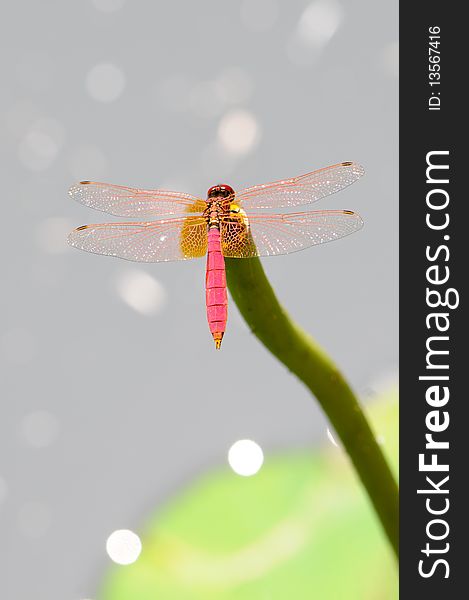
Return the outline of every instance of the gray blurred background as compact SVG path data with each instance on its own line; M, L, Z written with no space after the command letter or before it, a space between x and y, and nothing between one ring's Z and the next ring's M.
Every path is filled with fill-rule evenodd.
M275 0L142 2L137 0L21 1L3 4L1 43L2 80L1 111L2 231L0 481L0 599L5 600L82 600L95 597L101 574L110 563L105 548L107 535L119 528L137 529L148 512L207 468L225 463L227 450L236 439L252 438L268 452L326 442L326 421L307 391L255 340L231 302L228 329L221 352L215 351L204 314L204 260L142 266L67 248L66 232L83 223L109 219L69 200L66 189L77 179L94 179L144 187L164 187L204 196L209 185L223 181L237 188L295 175L346 159L363 163L367 175L352 187L321 202L313 208L347 208L362 213L366 228L349 238L288 256L263 260L269 278L286 308L330 353L364 398L397 369L397 2L326 0Z

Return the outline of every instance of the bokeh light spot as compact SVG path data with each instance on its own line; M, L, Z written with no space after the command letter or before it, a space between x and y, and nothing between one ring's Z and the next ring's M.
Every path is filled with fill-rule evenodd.
M139 313L147 316L151 316L160 312L166 303L166 293L164 287L153 277L144 271L136 269L129 269L118 274L116 281L116 287L118 294L123 301L134 310Z
M237 155L242 155L251 151L259 141L260 135L259 125L255 117L249 112L245 110L238 109L230 111L224 115L219 124L218 131L218 139L224 149L228 152Z
M260 446L254 441L247 439L239 440L232 445L228 453L228 460L229 464L235 473L244 476L251 476L257 473L263 464L264 458L263 452Z
M118 99L124 91L126 81L123 71L115 65L110 63L100 63L91 68L86 77L86 87L88 92L93 99L105 103L109 103Z
M323 50L337 32L344 18L344 12L340 3L335 0L316 0L305 8L299 20L295 33L291 37L288 44L287 49L288 54L291 61L299 66L306 66L317 60Z
M25 443L34 448L44 448L52 444L58 436L60 428L59 422L56 416L46 411L39 410L30 413L24 416L20 424L20 434Z
M298 26L298 33L300 40L304 43L319 47L326 45L336 32L343 18L343 10L340 4L335 0L316 0L306 8L301 17Z
M108 538L106 544L106 551L113 562L122 565L126 565L134 563L138 558L142 549L141 541L137 534L136 534L130 530L124 529L114 531Z
M41 118L32 123L31 127L27 130L19 144L18 151L18 156L21 163L30 170L39 172L47 169L52 165L58 154L63 142L64 134L62 125L57 120L46 118Z

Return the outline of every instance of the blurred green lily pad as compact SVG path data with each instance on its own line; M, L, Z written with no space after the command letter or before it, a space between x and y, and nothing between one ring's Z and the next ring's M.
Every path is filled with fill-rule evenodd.
M393 600L398 597L396 564L391 551L362 488L357 481L342 449L333 445L325 436L325 448L273 455L268 453L262 469L253 477L239 477L227 467L207 474L163 507L158 507L141 531L143 550L138 560L130 566L112 567L105 577L100 596L103 600L307 600ZM392 391L370 406L368 412L376 433L393 468L397 471L398 425L397 393Z

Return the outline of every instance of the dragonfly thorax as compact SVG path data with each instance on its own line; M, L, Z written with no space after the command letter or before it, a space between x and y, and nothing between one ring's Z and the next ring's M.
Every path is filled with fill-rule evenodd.
M210 227L219 226L219 221L220 217L229 213L231 204L234 198L234 190L229 186L225 184L218 184L210 188L207 193L207 207L205 211L205 217L206 215Z

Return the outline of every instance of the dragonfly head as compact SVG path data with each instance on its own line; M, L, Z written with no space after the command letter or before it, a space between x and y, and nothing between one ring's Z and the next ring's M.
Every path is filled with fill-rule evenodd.
M207 195L208 199L216 197L220 197L225 198L234 196L234 191L232 187L226 184L218 184L213 186L208 190Z

